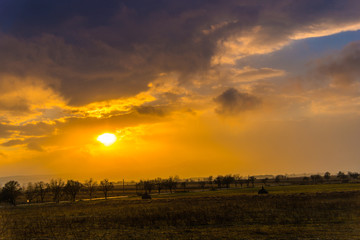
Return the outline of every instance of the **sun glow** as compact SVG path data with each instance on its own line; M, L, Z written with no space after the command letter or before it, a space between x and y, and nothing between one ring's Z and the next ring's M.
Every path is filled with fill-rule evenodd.
M113 134L109 133L105 133L101 135L100 134L97 138L97 142L98 141L102 143L106 146L109 146L113 144L117 139L117 137Z

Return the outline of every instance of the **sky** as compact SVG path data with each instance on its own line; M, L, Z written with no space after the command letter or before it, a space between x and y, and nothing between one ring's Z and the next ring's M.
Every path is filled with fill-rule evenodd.
M180 1L112 0L66 0L58 1L36 0L0 0L0 176L29 175L48 175L76 178L144 179L174 175L186 177L232 174L240 175L310 173L349 171L360 171L360 2L356 0L277 0L271 1L249 0L184 0ZM107 147L96 139L102 133L113 133L118 141Z

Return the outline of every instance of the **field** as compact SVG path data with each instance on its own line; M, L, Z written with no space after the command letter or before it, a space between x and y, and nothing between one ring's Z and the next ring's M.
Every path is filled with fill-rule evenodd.
M0 207L0 239L95 239L225 239L360 239L360 184L319 184L317 185L297 185L268 187L270 195L257 195L258 188L239 188L226 190L190 192L182 192L170 194L153 195L153 200L143 200L135 196L117 199L70 202L27 205L20 205L16 207Z

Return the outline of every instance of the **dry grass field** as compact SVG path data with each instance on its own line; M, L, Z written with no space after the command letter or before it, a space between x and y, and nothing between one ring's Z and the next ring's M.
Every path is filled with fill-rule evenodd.
M130 198L89 201L79 201L75 203L64 202L59 204L52 203L36 205L20 205L16 207L4 207L0 209L1 217L0 233L1 239L75 239L191 239L341 239L360 239L360 184L324 184L308 186L287 186L269 187L270 194L265 196L257 195L252 188L157 195L154 195L152 200L142 200L137 197Z

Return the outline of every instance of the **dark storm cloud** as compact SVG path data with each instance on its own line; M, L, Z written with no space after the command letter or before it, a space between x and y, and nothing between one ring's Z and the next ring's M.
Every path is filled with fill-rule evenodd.
M214 99L215 103L219 104L216 110L217 113L223 115L235 115L248 110L251 110L257 107L261 103L260 99L255 96L251 95L247 93L242 93L237 90L233 88L229 88L229 89L225 91L220 95Z
M333 1L329 0L291 1L237 1L233 0L195 1L191 0L175 1L104 1L86 0L72 1L68 0L58 1L34 0L0 0L0 74L8 74L22 76L32 76L40 79L59 92L73 105L81 105L91 102L133 95L147 89L147 84L162 72L178 72L182 81L186 81L191 74L208 69L213 56L217 54L219 43L235 36L244 36L253 30L256 25L260 27L252 44L258 46L287 41L290 36L297 32L305 31L319 23L336 24L356 22L359 18L360 3L356 1Z
M1 144L1 146L9 147L14 146L20 145L24 144L24 140L14 139L15 140L10 140Z
M145 114L161 116L165 116L167 113L166 109L162 108L164 107L145 106L140 106L133 108L140 114Z
M54 130L56 126L53 124L49 124L41 122L37 122L39 123L32 123L21 126L16 127L12 127L17 131L23 136L39 136L46 135L50 133Z
M340 86L348 86L356 82L360 82L360 41L352 43L348 45L339 53L330 57L325 58L318 61L317 72L323 76L329 77L333 84Z
M0 122L0 138L6 138L10 136L11 136L10 127L8 125L4 124L1 124Z
M8 101L0 101L0 110L10 111L10 112L18 114L27 114L31 112L30 109L30 107L26 99L18 98L16 99L11 99L11 101L7 100Z
M52 132L56 128L56 124L49 124L41 122L37 122L39 123L31 123L19 126L7 124L0 124L0 138L7 138L11 136L15 132L22 137L33 137L46 135Z
M7 138L11 136L14 130L14 126L9 125L4 123L0 123L0 139L3 138Z

